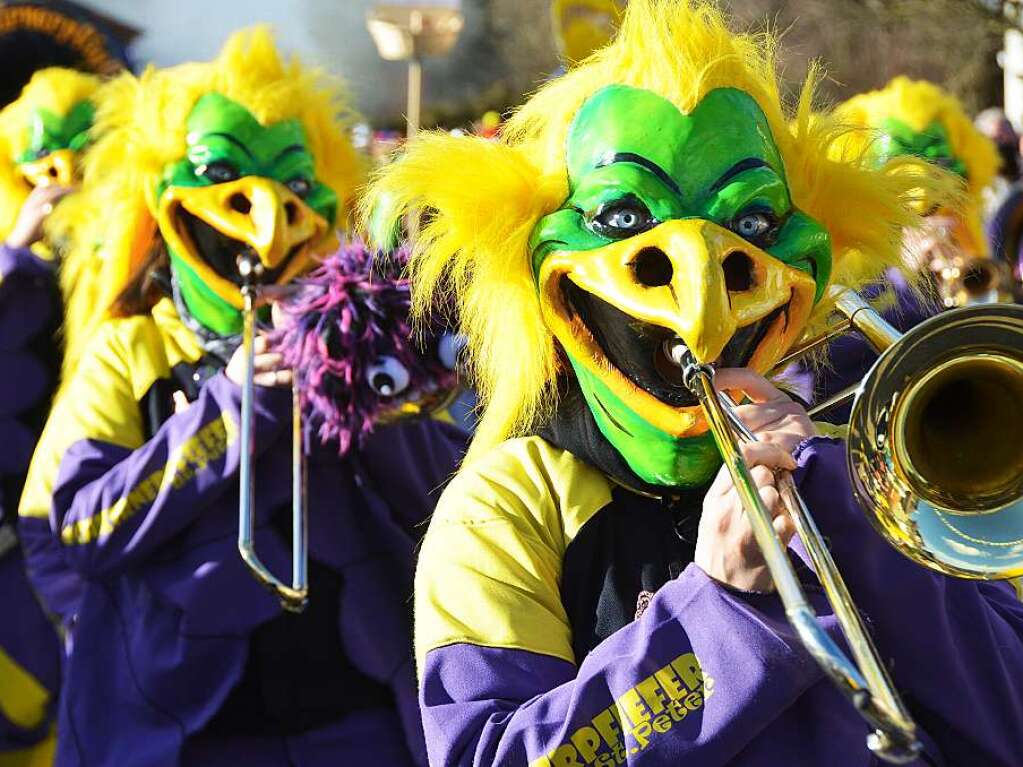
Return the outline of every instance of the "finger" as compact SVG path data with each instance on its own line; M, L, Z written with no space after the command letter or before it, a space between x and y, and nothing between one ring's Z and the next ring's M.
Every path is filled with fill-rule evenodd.
M253 377L253 384L264 387L273 387L277 385L276 378L276 371L269 372L256 373Z
M75 188L68 186L51 186L46 188L50 191L48 198L50 202L55 202L69 195Z
M189 408L190 404L187 397L184 392L180 390L177 390L172 393L172 399L174 407L174 411L176 414L184 412Z
M745 443L740 446L740 450L747 465L751 467L758 466L764 466L774 469L794 470L797 464L791 454L783 449L778 445L767 442L757 442L755 443Z
M256 353L254 361L254 369L258 372L274 371L284 366L283 354L278 352Z
M266 352L269 344L267 337L264 334L260 334L255 337L253 344L253 348L256 355Z
M271 307L271 322L274 328L280 328L284 326L285 322L285 315L282 302L276 300Z
M285 387L291 385L293 378L292 370L284 369L276 369L257 373L253 376L253 380L256 385L267 387Z
M788 396L774 386L762 376L747 368L723 368L715 372L714 381L715 387L720 391L738 390L744 392L753 402L779 402L789 400Z
M805 415L803 408L797 403L789 398L784 401L777 401L740 405L734 408L736 414L750 430L755 432L766 429L771 426L778 424L788 417Z
M57 185L46 185L48 186L36 187L34 197L39 203L54 203L71 192L73 188Z
M772 524L775 531L782 543L787 547L795 533L795 526L790 517L786 514L780 514L773 519Z
M759 487L759 493L764 506L772 513L772 517L776 517L784 512L784 506L781 501L781 497L776 487L772 485Z
M750 473L755 483L758 488L765 488L774 486L775 482L775 475L772 469L763 465L756 465L751 468Z

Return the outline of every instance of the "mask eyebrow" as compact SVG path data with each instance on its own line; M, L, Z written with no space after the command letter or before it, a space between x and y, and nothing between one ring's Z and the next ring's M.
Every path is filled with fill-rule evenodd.
M771 167L763 159L750 157L739 161L732 166L720 176L716 182L710 187L710 193L713 194L719 191L734 177L748 170L762 167L767 168Z
M302 153L306 151L306 147L300 144L293 144L281 150L275 158L275 162L287 155L295 153Z
M598 169L619 162L636 164L650 171L676 194L681 197L682 193L677 183L657 164L638 154L629 152L612 152L607 153L593 166Z
M231 134L222 132L213 132L205 134L206 137L217 137L222 138L234 145L246 154L249 159L254 159L254 158L250 150L241 141Z

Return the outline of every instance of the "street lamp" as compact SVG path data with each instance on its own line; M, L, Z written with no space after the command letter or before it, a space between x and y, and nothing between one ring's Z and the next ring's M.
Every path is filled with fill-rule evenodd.
M427 56L442 56L447 54L455 43L464 24L463 14L456 8L433 5L395 5L385 4L376 6L367 13L367 26L380 55L385 60L396 61L408 61L407 137L411 138L419 129L421 111L422 73L421 60Z

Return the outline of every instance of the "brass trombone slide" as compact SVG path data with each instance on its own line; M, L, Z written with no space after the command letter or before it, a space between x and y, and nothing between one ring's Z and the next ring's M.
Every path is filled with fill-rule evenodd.
M854 665L818 623L781 541L774 532L771 512L765 507L736 441L736 434L749 441L757 441L713 387L713 368L698 363L680 341L666 350L683 372L683 383L697 397L705 412L708 424L738 493L789 620L803 645L874 730L867 738L868 750L892 764L904 764L914 760L922 748L915 734L915 725L892 685L820 533L787 472L778 473L778 489L831 603L836 617L859 665Z
M259 291L258 282L263 270L261 262L252 254L246 253L238 258L238 267L242 278L243 316L242 346L246 362L246 372L242 390L240 436L241 440L238 549L242 558L255 577L279 597L283 609L299 613L305 608L308 598L308 514L306 494L306 466L303 448L301 413L299 393L293 382L292 389L292 576L290 586L277 578L260 559L255 549L255 478L253 472L255 448L254 393L255 355L254 348L257 304Z

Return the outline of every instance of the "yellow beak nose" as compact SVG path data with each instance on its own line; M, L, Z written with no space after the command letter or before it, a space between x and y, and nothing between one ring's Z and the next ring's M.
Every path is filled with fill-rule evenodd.
M68 149L61 149L52 152L37 160L20 164L20 169L22 174L32 186L47 186L51 185L70 186L75 183L75 164L76 154L74 150Z
M668 221L644 233L599 249L577 252L556 252L542 265L545 287L552 298L561 291L556 284L563 275L583 289L637 319L675 331L701 362L716 361L736 330L759 320L790 301L790 324L802 325L811 308L816 285L810 274L787 265L728 230L704 219Z
M784 308L783 314L773 321L746 365L764 373L799 336L812 308L817 285L811 275L782 262L727 229L705 220L671 220L639 235L591 251L554 251L541 264L539 276L540 303L548 326L574 360L602 379L622 401L628 402L650 422L673 434L699 427L696 415L681 427L678 411L632 383L606 356L595 335L568 300L564 280L626 314L629 319L677 333L700 362L716 362L736 332Z
M278 268L295 246L320 237L327 231L327 222L284 185L270 179L254 176L247 176L231 182L202 187L171 187L165 192L162 207L178 202L189 213L201 219L228 237L249 245L268 269Z
M159 226L172 252L189 262L203 280L223 298L239 308L243 305L237 285L214 272L205 262L202 254L198 252L181 214L182 210L206 223L227 237L251 249L267 270L284 269L275 279L276 284L286 284L309 267L315 252L330 248L330 228L327 221L284 185L265 177L247 176L234 181L203 187L170 186L161 196L157 216Z

